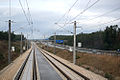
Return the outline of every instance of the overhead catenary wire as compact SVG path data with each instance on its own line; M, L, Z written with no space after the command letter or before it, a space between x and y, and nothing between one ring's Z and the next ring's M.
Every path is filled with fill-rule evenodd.
M60 20L61 22L61 18L62 20L68 13L69 15L69 13L71 10L76 4L79 0L76 0L73 4L63 16L55 23L57 24ZM62 27L63 26L58 25L59 27L55 32L59 30L61 28L66 29ZM67 30L68 32L73 33L71 31ZM66 22L65 23L66 25Z
M25 11L21 2L21 0L19 0L20 5L24 14L29 25L30 27L30 24L32 28L31 29L31 33L33 36L33 22L32 17L30 11L29 4L28 6L28 1L27 0L25 1L27 6L28 14L26 14L26 11ZM20 27L20 29L21 29L21 28Z
M29 20L31 23L32 25L33 23L32 18L30 10L28 3L28 1L26 0L27 7L29 15Z
M107 24L120 20L120 18L116 18L116 19L103 23L97 25L93 25L96 26L101 26ZM89 26L89 27L93 27L94 26Z
M120 9L120 7L113 9L100 15L88 20L88 21L96 19L105 15L111 13Z
M67 15L75 5L78 1L79 0L76 0L74 3L68 10L57 22L57 23Z
M85 9L73 18L68 22L70 22L74 20L79 16L85 12L92 7L101 0L98 0L96 1L91 5Z
M86 7L85 10L87 8L91 1L92 0L89 0L87 4L86 3ZM65 27L65 25L70 23L70 20L68 23L67 20L64 24ZM83 9L83 11L84 11L84 10Z
M103 23L98 26L103 25L110 23L120 20L120 18L116 18L116 19Z
M116 7L118 8L113 9L102 14L91 19L86 20L89 21L91 21L95 19L99 18L103 16L114 12L115 11L119 10L120 8L120 7ZM119 20L119 18L105 23L101 23L104 25L104 24L113 22L117 20ZM79 23L83 23L81 22L76 22Z
M90 4L91 0L89 0L86 6L87 8L89 4Z
M32 17L30 11L29 4L28 6L28 1L26 0L27 7L29 15L29 19L31 24L32 29L31 27L31 31L33 38L35 37L33 36L34 34L33 22Z
M61 26L57 24L56 25L60 26L59 27L54 33L61 29L61 28L67 31L67 32L74 33L70 31Z
M85 10L87 8L91 1L92 0L89 0L87 4L86 3L86 7ZM66 20L64 24L64 25L69 24L71 22L67 23L67 22Z
M90 4L91 0L89 0L87 4L86 5L87 8L89 4ZM64 23L67 24L67 21ZM85 7L85 9L86 9L86 8ZM69 24L69 23L68 22L68 24Z
M14 30L14 32L18 31L18 30L26 28L25 26L29 25L30 24L26 24L22 26L17 29Z
M103 16L108 14L111 13L120 9L120 7L111 10L113 10L108 11L91 19L88 20L92 20ZM120 18L116 18L116 19L107 22L105 22L96 26L106 25L105 24L111 23L120 20ZM70 21L64 24L64 26L61 26L61 28L64 28L64 26L66 26L66 24L69 24L72 20L71 20ZM98 1L100 1L100 0L98 0L94 3L91 5L91 7L89 6L91 8L92 6L99 2ZM82 11L81 14L85 13L83 11L85 10ZM75 18L73 20L76 19L78 16ZM89 10L87 9L88 7L86 9ZM89 2L90 3L90 2ZM87 4L88 5L88 4ZM83 13L82 12L83 12ZM79 23L79 22L78 22ZM60 28L59 28L60 29ZM58 30L58 29L57 30Z
M21 2L21 0L19 0L20 5L25 16L28 23L29 25L30 23L30 22L27 16L25 11Z
M81 12L73 18L67 22L66 21L62 27L66 26L66 25L71 23L71 21L72 21L77 18L77 17L85 12L92 7L101 0L98 0L96 1L92 4L86 8ZM90 2L91 1L87 2L90 3ZM88 5L88 4L87 3L87 5Z

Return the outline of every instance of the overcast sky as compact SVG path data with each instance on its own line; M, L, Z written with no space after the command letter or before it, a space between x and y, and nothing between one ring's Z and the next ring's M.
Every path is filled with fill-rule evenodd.
M33 22L33 29L32 26L32 25L29 26L27 22L26 18L19 3L19 0L11 0L12 4L11 16L11 20L15 22L16 23L12 23L12 31L16 31L14 32L17 33L23 32L25 35L28 34L30 35L29 38L33 38L31 35L31 29L35 30L33 31L34 38L43 38L43 34L44 36L45 34L46 38L50 36L55 32L60 35L61 34L69 34L71 33L67 31L69 31L73 32L73 24L66 24L68 25L64 26L64 29L59 27L59 25L62 26L63 26L65 22L68 22L77 15L85 9L91 5L98 0L78 0L76 4L74 6L66 16L62 17L70 8L75 2L77 0L27 0L28 2L29 7ZM100 0L100 1L86 11L82 14L72 21L70 23L76 20L78 22L77 25L83 27L77 29L77 33L82 33L80 32L88 33L96 31L105 29L106 26L109 25L107 26L118 24L119 26L120 20L106 24L102 25L100 24L106 23L115 19L120 18L120 0ZM6 21L10 20L9 15L9 0L0 0L0 30L8 31L8 24ZM28 8L27 7L26 0L21 0L23 7L28 18L29 18ZM100 17L96 18L95 17L99 16L105 13L108 12L110 12ZM54 23L58 22L58 23L58 26ZM18 28L23 27L20 29ZM58 20L59 20L60 20L59 23Z

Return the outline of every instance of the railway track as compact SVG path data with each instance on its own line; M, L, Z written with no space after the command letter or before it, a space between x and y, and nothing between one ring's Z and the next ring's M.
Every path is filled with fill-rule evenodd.
M54 57L50 55L41 49L39 48L40 51L51 64L63 75L64 75L64 78L65 76L67 80L90 80L90 79L78 72L73 69L62 62Z
M18 71L14 78L14 80L25 80L23 79L28 80L37 80L37 76L36 67L36 60L34 47L30 52L28 56L27 57ZM31 75L32 72L32 77ZM31 63L32 63L32 64L31 65ZM30 68L29 69L29 67L30 67ZM32 68L32 69L31 70L31 68ZM26 77L26 75L27 75L27 76ZM28 77L28 75L29 75L29 76Z
M33 60L33 80L37 80L37 75L36 62L36 58L35 54L35 50L34 48Z
M56 80L55 77L55 75L49 76L44 77L46 76L44 75L50 75L52 71L51 72L52 68L51 69L49 65L49 68L47 64L51 65L54 68L52 69L57 71L55 72L58 72L59 77L60 76L62 76L58 79L60 80L64 79L62 80L108 80L106 79L101 77L95 74L88 71L87 70L85 74L84 74L82 69L82 71L78 71L80 70L75 68L77 67L73 68L73 67L68 64L70 63L64 62L64 60L58 58L58 57L48 53L48 52L40 48L36 45L35 44L33 48L27 57L23 64L18 71L18 72L15 77L14 80L48 80L52 77L54 77L55 80ZM45 61L46 59L46 63ZM38 67L39 65L39 69ZM58 74L56 73L54 73L56 74ZM47 74L44 74L45 73Z

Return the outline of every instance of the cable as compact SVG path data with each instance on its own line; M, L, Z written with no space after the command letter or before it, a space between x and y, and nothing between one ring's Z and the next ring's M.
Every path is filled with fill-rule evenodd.
M55 32L61 28L67 31L67 32L74 33L70 31L61 26L57 24L59 27Z
M67 15L75 5L78 1L79 0L76 0L72 6L71 6L69 10L68 8L68 10L57 22L57 23ZM55 32L61 28L65 29L66 28L62 28L65 26L61 27L63 26L58 25L60 28L58 28ZM68 24L66 22L68 21L65 21L65 24ZM71 33L73 32L69 31L67 31Z
M87 8L89 4L90 4L91 0L89 0L86 6ZM67 23L67 22L68 21L64 22ZM85 9L86 9L86 8L85 7Z
M91 1L92 0L89 0L87 4L85 10L87 8ZM67 20L64 25L69 24L70 20L67 24Z
M96 25L96 26L100 26L103 25L114 22L120 20L120 18L118 18L107 22ZM92 25L91 27L93 27Z
M63 27L67 25L65 24L68 24L73 20L77 18L80 14L82 14L90 8L100 1L101 0L98 0L93 3L93 4L86 8L76 16L72 19L67 22L64 23ZM90 2L91 1L87 2L90 3ZM87 3L87 5L88 5L88 4Z
M57 23L64 17L68 14L78 1L79 0L76 0L74 3L66 13L57 21Z
M87 8L91 1L92 0L89 0L87 4L85 10ZM65 24L70 24L68 23L67 22L67 21L66 20Z
M120 7L116 8L110 11L104 13L98 16L88 20L88 21L93 20L100 17L112 12L120 9Z
M22 5L21 0L19 0L19 2L23 11L24 14L28 23L29 24L30 24L29 19L28 19L24 9Z
M29 4L28 6L28 1L26 0L26 2L29 14L30 19L28 19L32 22L30 23L33 24L32 17L30 11Z
M98 0L96 1L91 5L85 9L77 15L72 19L68 22L70 22L77 18L80 14L82 14L92 7L93 6L101 0Z
M24 27L30 24L26 24L22 26L17 29L14 30L14 32L27 27Z
M89 4L90 4L91 0L89 0L86 6L87 8Z
M31 28L31 32L33 36L34 39L34 31L32 18L30 11L29 4L28 6L28 1L26 0L27 7L28 9L29 17L32 29Z
M113 22L120 20L120 18L118 18L113 20L112 20L108 22L100 24L101 25L103 25Z

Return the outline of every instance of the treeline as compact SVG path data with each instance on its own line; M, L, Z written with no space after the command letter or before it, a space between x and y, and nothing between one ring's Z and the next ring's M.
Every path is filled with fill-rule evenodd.
M120 27L119 29L118 25L113 25L109 26L108 28L108 25L104 31L99 31L91 33L83 33L77 34L77 41L76 45L79 41L80 42L82 43L82 47L87 48L101 49L104 50L115 50L120 48ZM63 43L66 45L68 45L72 46L73 44L73 35L67 36L69 35L57 35L56 38L58 40L67 40ZM49 39L53 40L54 37L52 35Z
M11 35L11 41L17 41L21 40L21 35L17 34L17 35L12 32ZM0 40L8 40L8 32L0 31ZM24 41L25 38L24 35L22 35Z

